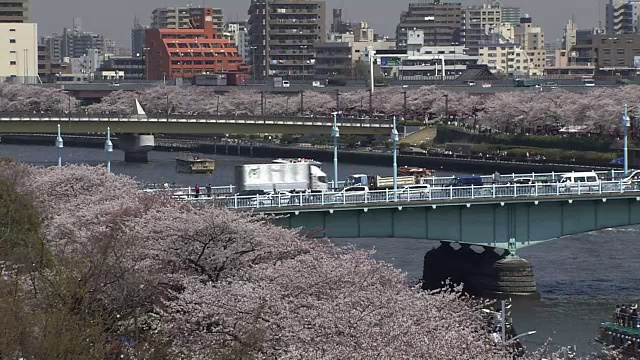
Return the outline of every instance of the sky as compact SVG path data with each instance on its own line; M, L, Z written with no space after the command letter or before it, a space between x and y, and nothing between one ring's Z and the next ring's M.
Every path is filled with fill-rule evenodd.
M33 21L37 22L40 36L45 36L56 32L60 33L64 27L72 27L73 17L81 17L83 30L102 34L106 37L116 41L119 46L130 47L130 31L135 16L139 17L142 24L148 24L151 12L154 8L169 6L184 6L189 5L223 8L226 20L244 19L251 0L31 0L31 12ZM503 6L517 6L532 17L533 23L542 26L545 33L546 42L561 38L564 24L574 16L579 28L591 28L598 25L599 17L604 25L604 0L502 0ZM419 2L423 0L327 0L327 15L330 19L331 8L343 8L343 18L349 21L366 21L378 33L394 36L395 28L399 21L401 11L406 10L409 2ZM484 0L465 0L464 5L483 4Z

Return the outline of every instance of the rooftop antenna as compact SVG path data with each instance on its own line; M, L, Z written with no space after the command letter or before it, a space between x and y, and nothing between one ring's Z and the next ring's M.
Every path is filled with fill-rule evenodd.
M597 1L598 5L598 28L601 29L602 29L601 12L601 5L600 1Z

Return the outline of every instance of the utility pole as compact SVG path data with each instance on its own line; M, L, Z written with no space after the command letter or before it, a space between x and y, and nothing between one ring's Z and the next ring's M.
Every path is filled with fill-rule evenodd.
M622 124L624 135L624 148L623 153L624 167L624 171L625 177L628 172L628 130L630 126L630 119L628 115L628 108L626 103L624 106L624 114L622 118Z
M302 89L300 92L300 113L302 117L304 114L304 92Z
M109 126L107 129L107 137L104 148L106 153L107 165L107 170L110 174L111 172L111 154L113 151L113 145L111 141L111 137L110 128Z
M397 150L399 138L398 132L396 128L396 116L394 116L393 119L392 137L393 145L393 179L394 197L394 201L398 202L397 195L398 188L397 180L397 160L398 148Z
M333 112L333 125L332 132L334 152L334 160L333 158L334 166L334 182L333 186L335 191L338 187L338 148L339 130L337 126L337 113Z

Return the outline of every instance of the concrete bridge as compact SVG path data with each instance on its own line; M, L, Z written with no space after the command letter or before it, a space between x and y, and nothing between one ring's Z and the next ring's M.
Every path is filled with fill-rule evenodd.
M425 255L425 285L435 289L448 277L466 284L469 290L475 293L495 295L508 294L532 295L537 293L531 265L516 255L518 249L566 236L608 228L640 224L640 184L620 180L622 173L612 171L598 174L605 179L595 184L570 184L560 183L542 174L537 179L545 177L551 181L527 185L492 185L469 187L451 187L435 184L428 192L414 193L404 191L372 191L365 193L336 192L332 193L276 195L241 197L234 195L195 199L202 201L213 201L218 205L276 215L276 222L289 228L301 228L312 237L345 238L410 238L439 240L444 244ZM531 174L523 174L518 176L531 178Z
M2 113L0 117L0 133L44 134L57 132L57 124L61 125L63 134L105 133L108 126L118 136L119 146L125 153L125 161L147 162L147 153L155 146L153 133L172 134L205 134L228 133L246 134L265 133L294 134L330 134L333 124L333 117L244 116L220 115L103 115L81 114L10 114ZM390 134L392 125L390 121L382 119L337 118L337 124L342 134L356 134L361 135Z

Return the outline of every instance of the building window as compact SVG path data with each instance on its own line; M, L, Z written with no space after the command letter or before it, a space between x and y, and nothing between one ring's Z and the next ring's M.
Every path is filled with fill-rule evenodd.
M15 44L16 43L16 39L9 39L9 42Z
M16 65L16 61L13 61L13 60L9 62L9 65Z
M620 48L616 49L616 54L619 55L624 55L625 53L625 49L623 48Z
M10 32L14 32L17 30L14 28L9 29Z

